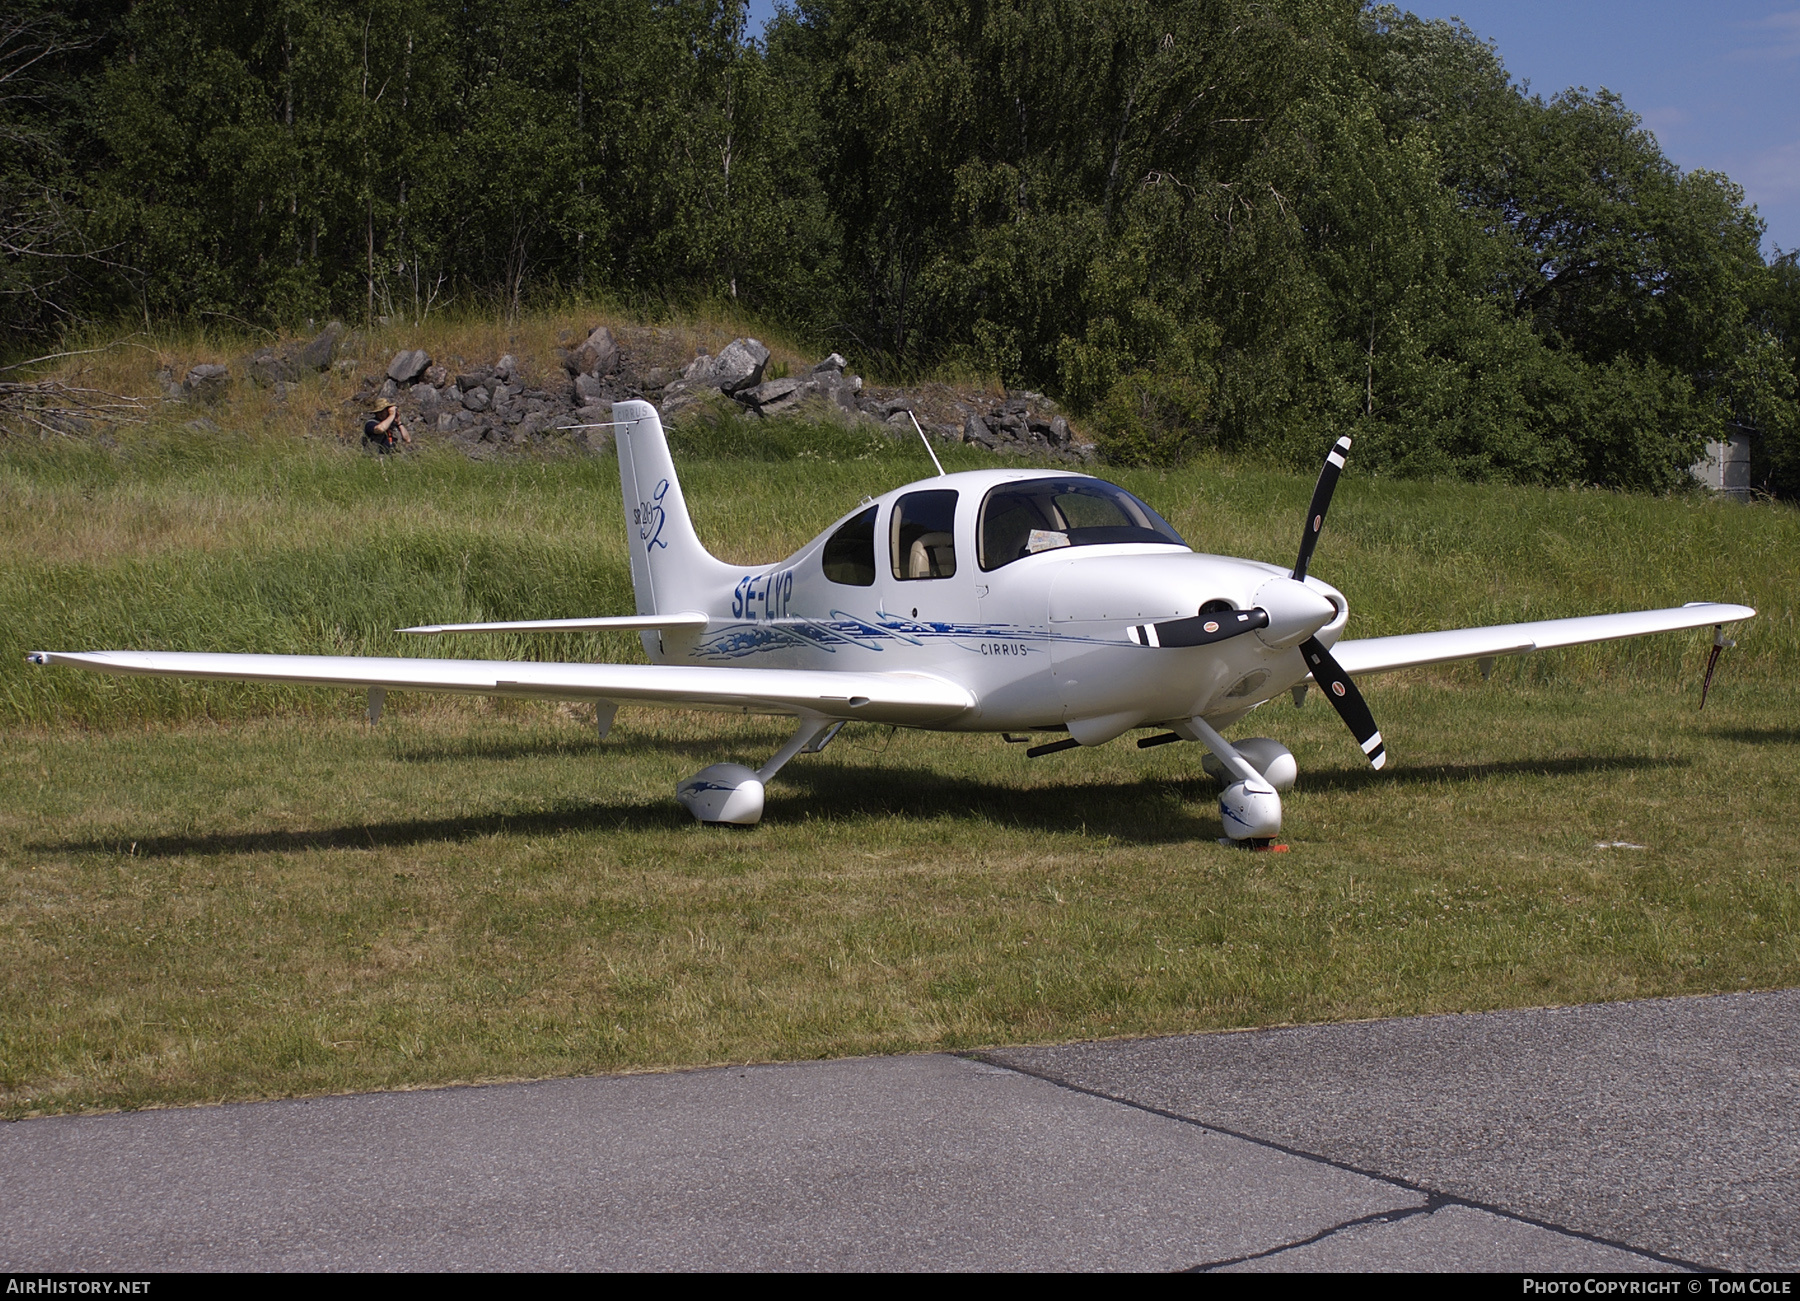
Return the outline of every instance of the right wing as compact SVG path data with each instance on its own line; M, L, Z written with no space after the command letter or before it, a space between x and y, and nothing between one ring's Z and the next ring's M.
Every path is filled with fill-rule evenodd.
M909 725L941 723L975 707L975 696L962 686L929 674L685 666L552 663L424 658L342 657L164 652L101 651L95 652L32 652L26 659L36 665L66 665L116 674L429 691L557 699L576 699L772 715L799 715Z
M1337 642L1330 652L1345 672L1354 676L1451 661L1492 657L1723 624L1753 617L1757 611L1744 605L1700 602L1668 609L1580 617Z

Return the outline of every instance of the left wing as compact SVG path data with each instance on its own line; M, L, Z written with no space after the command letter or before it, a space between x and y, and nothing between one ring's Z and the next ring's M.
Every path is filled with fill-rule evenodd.
M908 672L866 672L653 665L546 663L425 658L342 657L162 652L103 651L74 653L32 652L25 658L36 665L67 665L116 674L414 690L523 697L590 700L762 714L797 715L915 725L945 721L974 707L976 699L965 687L933 675Z
M547 620L429 625L398 629L402 634L435 635L451 633L561 632L589 631L705 629L709 620L708 615L697 610L660 615L618 616Z
M1701 602L1668 609L1580 617L1337 642L1330 652L1346 673L1355 676L1444 662L1499 656L1723 624L1754 617L1756 610L1743 605Z

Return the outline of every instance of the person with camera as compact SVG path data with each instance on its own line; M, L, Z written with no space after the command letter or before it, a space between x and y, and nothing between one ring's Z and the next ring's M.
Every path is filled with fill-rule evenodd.
M372 416L365 421L363 428L363 443L365 447L373 445L378 454L385 455L395 450L400 442L410 444L412 440L404 424L399 421L397 404L389 404L382 415Z

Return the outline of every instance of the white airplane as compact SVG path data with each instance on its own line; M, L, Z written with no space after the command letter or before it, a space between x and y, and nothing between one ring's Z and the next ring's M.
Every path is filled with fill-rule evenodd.
M1298 775L1292 753L1268 737L1229 742L1220 734L1265 702L1318 685L1377 769L1387 752L1354 677L1437 662L1477 659L1486 673L1496 656L1740 621L1756 612L1740 604L1698 603L1667 609L1342 641L1350 610L1343 593L1306 573L1351 439L1339 438L1318 479L1294 568L1195 553L1154 510L1121 488L1082 473L1016 468L940 474L864 501L792 557L773 565L732 566L707 553L693 528L656 408L626 400L613 407L637 611L633 616L425 626L402 630L416 634L627 629L639 631L650 665L115 651L30 653L28 660L116 673L366 687L372 724L388 691L404 689L594 702L604 738L621 703L792 717L793 737L761 768L716 763L677 785L677 799L703 823L756 824L763 814L765 787L796 754L821 752L847 720L958 732L1067 734L1026 751L1032 757L1155 728L1138 746L1197 741L1209 752L1202 764L1223 783L1219 809L1228 840L1262 847L1281 830L1281 797Z

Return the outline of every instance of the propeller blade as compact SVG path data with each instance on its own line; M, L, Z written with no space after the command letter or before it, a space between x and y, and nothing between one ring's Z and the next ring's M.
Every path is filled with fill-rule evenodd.
M1304 580L1326 514L1352 442L1350 436L1341 436L1326 457L1309 506L1298 557L1292 576L1297 581Z
M1245 633L1267 627L1270 621L1268 613L1259 606L1243 611L1230 611L1144 625L1130 626L1126 635L1135 644L1148 647L1179 648L1214 644Z
M1355 736L1373 768L1380 770L1386 762L1385 746L1368 707L1355 684L1318 640L1310 637L1298 645L1315 683Z

